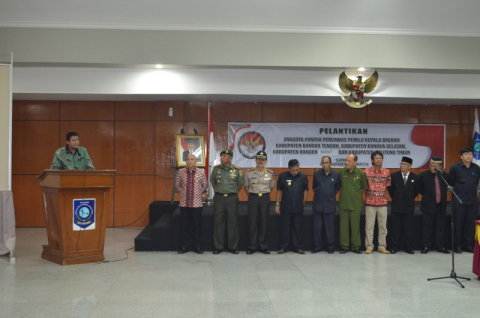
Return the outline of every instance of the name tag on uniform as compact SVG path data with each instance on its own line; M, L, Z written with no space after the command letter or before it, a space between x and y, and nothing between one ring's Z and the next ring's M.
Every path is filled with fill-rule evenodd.
M265 181L269 181L271 179L269 178L264 178Z

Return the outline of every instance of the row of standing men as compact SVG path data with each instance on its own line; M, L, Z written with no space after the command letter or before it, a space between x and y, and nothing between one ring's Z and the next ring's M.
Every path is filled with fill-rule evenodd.
M453 185L458 198L452 196L455 228L454 250L457 254L465 251L473 253L475 220L478 208L478 196L477 187L480 176L480 167L473 163L473 149L466 147L459 152L461 161L451 166L449 173L442 171L442 157L433 156L430 161L430 169L417 175L411 171L412 159L404 156L400 164L400 170L391 174L388 169L383 168L383 154L378 150L371 154L372 166L363 170L357 168L357 155L349 154L345 160L345 167L338 172L331 169L331 158L326 156L321 159L322 169L314 172L312 188L314 192L313 209L314 246L312 254L322 251L322 232L325 231L326 242L325 246L328 253L334 253L335 237L334 220L336 208L336 194L340 192L338 204L340 212L340 253L354 252L361 255L360 220L361 212L365 206L365 254L374 251L373 238L375 219L378 223L378 251L385 254L393 254L397 252L403 236L405 253L413 254L413 223L416 197L421 193L422 228L422 254L426 254L433 245L433 237L438 253L451 253L445 247L445 219L447 199L447 183ZM238 217L238 193L243 187L248 196L248 220L249 240L247 254L258 252L270 254L267 238L267 223L270 207L270 193L275 186L274 172L266 168L267 154L261 150L256 156L256 167L248 170L244 177L240 168L232 164L233 152L226 148L220 153L221 164L214 167L209 180L214 188L214 254L220 254L225 248L224 236L227 230L227 251L238 255L239 232ZM291 237L294 253L305 254L302 235L303 212L309 186L307 176L300 171L300 162L293 158L288 164L288 170L279 175L276 185L276 198L275 211L281 217L281 243L278 255L287 252ZM189 229L192 224L194 228L194 253L203 253L201 243L202 230L201 225L203 201L208 185L204 171L196 167L196 157L192 154L186 158L187 167L179 170L176 181L176 188L180 193L180 207L182 222L182 245L177 253L188 253ZM387 228L387 190L391 196L392 240L388 251L386 242Z

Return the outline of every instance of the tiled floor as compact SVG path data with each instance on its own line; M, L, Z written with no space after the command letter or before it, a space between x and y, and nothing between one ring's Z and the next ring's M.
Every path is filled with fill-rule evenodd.
M40 259L41 245L46 243L46 229L21 229L17 230L16 265L10 265L8 257L0 256L0 317L258 317L480 317L480 282L472 272L472 254L456 255L456 274L473 279L463 289L452 279L428 282L427 278L450 275L451 256L432 252L424 256L417 251L413 256L400 252L395 255L385 255L375 252L369 255L358 255L351 253L329 255L325 253L300 255L289 253L282 255L245 254L235 255L224 253L217 255L210 253L199 255L192 253L181 255L171 252L130 252L127 260L102 264L62 266ZM133 239L141 231L125 229L107 229L105 254L107 261L125 257L124 250L133 246Z

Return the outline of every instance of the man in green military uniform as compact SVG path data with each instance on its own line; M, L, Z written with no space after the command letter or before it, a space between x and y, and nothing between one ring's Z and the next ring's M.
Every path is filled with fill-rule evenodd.
M340 243L341 249L340 253L344 254L349 251L350 243L350 227L351 229L351 249L354 253L361 254L363 253L360 249L361 244L360 231L360 215L363 208L363 196L368 188L366 176L362 170L356 167L358 157L354 154L349 154L346 159L344 168L339 171L341 183L339 203L340 213Z
M64 147L58 149L55 153L54 158L51 165L51 169L70 170L93 170L95 169L86 149L79 146L79 137L77 133L72 131L67 133L66 137L67 145Z
M267 224L270 208L270 196L271 188L275 187L274 175L273 171L265 168L267 161L267 154L263 151L259 151L256 156L256 167L248 170L245 175L245 191L248 196L248 216L249 242L247 254L254 254L257 250L257 243L262 254L270 254L267 239Z
M210 177L210 181L215 192L213 200L214 204L214 245L215 247L214 254L218 254L222 252L224 247L225 223L227 228L228 246L230 252L234 254L239 254L237 247L239 242L238 207L238 194L244 183L244 179L241 171L239 167L232 164L233 151L226 149L220 153L221 161L220 165L215 166Z

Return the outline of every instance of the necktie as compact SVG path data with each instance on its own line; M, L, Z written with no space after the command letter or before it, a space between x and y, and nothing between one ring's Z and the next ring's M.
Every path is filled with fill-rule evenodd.
M441 199L440 187L438 179L438 175L436 174L435 174L435 180L436 196L436 203L439 203Z
M405 186L407 182L407 178L405 174L403 175L404 177L403 176L404 184Z

